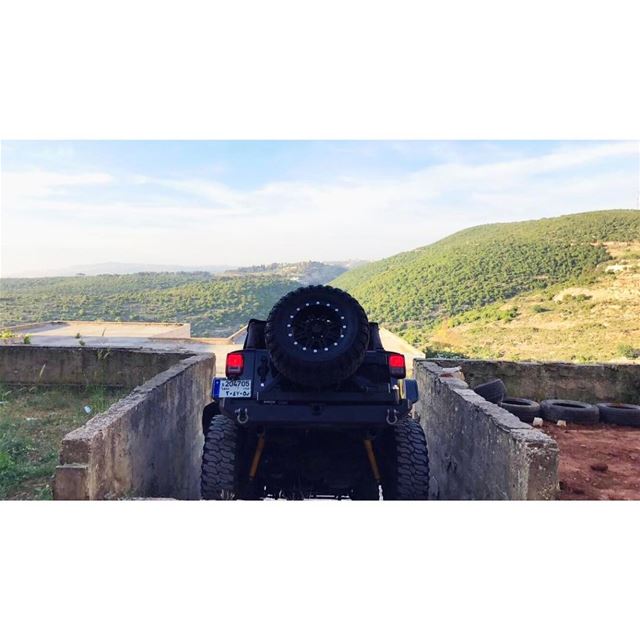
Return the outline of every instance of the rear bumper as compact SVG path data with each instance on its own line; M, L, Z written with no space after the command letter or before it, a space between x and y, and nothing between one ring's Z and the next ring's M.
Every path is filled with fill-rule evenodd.
M381 427L393 424L407 416L411 408L410 402L405 399L396 404L343 404L339 405L319 404L274 404L260 403L247 399L226 399L220 401L220 412L243 426L283 426L305 428L338 426L342 428Z

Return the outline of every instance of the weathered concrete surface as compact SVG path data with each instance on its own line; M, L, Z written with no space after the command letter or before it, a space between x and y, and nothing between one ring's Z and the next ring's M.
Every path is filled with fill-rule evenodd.
M115 348L69 347L41 347L33 345L0 345L0 381L10 383L38 384L77 385L97 384L118 387L135 387L188 356L190 352L180 352Z
M553 398L561 398L592 402L614 401L640 403L640 365L628 364L577 364L558 362L543 363L484 360L447 360L432 360L443 367L460 366L467 382L471 387L494 378L502 378L510 396L523 397L538 400Z
M159 338L190 338L190 323L140 322L83 321L68 321L60 320L48 322L23 324L6 327L16 332L20 332L35 337L47 336L52 337L74 337L79 333L82 338L91 337L100 337Z
M215 357L211 355L196 355L188 358L157 375L115 404L103 414L98 415L63 439L59 465L56 470L53 489L55 499L114 499L126 497L170 497L182 499L198 499L200 468L203 439L201 424L201 411L209 399L210 384L215 368Z
M486 401L471 390L465 382L452 378L440 378L441 369L437 364L424 360L415 360L414 367L421 399L416 406L416 412L426 433L430 456L431 492L433 497L439 499L470 499L493 500L501 499L530 500L555 498L558 487L558 447L554 440L542 432L524 423L508 412Z

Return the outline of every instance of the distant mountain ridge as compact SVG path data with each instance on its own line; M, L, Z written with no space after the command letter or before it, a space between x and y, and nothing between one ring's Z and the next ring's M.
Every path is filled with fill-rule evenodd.
M6 276L8 278L33 278L111 275L123 275L139 273L201 273L254 274L269 272L273 274L289 270L290 274L303 271L305 267L320 270L328 275L325 281L331 280L350 268L363 265L366 261L349 259L342 261L308 261L292 263L276 263L246 266L228 265L188 265L144 263L131 263L111 261L107 262L37 270L31 270Z
M64 277L83 275L91 276L98 275L123 275L137 273L157 273L196 272L219 273L236 267L229 265L216 265L190 266L170 264L136 263L112 262L106 262L92 264L78 265L40 270L32 270L7 277L23 278Z
M335 263L331 264L313 261L306 261L295 263L275 263L238 268L226 271L224 275L268 275L292 279L301 285L323 284L337 277L346 271L347 267L339 263Z

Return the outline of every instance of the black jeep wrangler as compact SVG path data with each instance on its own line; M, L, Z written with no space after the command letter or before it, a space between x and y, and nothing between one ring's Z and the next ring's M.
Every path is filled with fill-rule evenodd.
M417 396L416 380L406 380L405 359L401 354L384 351L377 324L369 322L360 304L346 292L327 286L307 286L291 292L278 301L265 321L250 320L243 349L227 354L226 377L213 379L212 402L203 411L204 444L201 481L201 497L214 500L276 498L297 499L327 497L366 500L420 500L428 498L429 468L425 435L420 425L408 416Z

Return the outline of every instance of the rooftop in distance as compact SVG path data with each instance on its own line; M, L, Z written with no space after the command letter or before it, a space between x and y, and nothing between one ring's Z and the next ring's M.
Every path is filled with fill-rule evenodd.
M16 331L39 337L49 336L56 337L75 337L79 335L83 337L129 337L152 338L187 338L191 336L189 323L124 322L80 321L53 321L51 322L17 325L9 328Z

